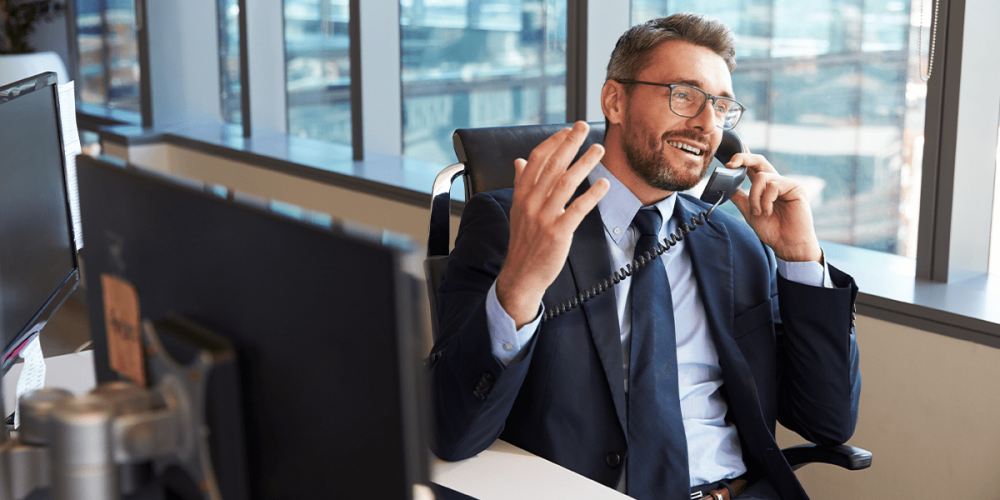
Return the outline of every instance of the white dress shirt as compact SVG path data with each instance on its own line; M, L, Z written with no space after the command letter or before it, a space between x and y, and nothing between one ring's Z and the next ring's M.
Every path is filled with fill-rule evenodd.
M723 382L717 352L709 334L705 311L692 270L690 257L683 241L661 255L669 279L673 304L677 349L679 394L689 457L690 485L694 486L737 477L746 471L736 427L725 420L728 405L719 390ZM619 269L632 260L638 236L631 226L632 220L642 205L631 191L600 164L588 175L591 185L601 178L606 178L612 187L598 205L605 229L612 269ZM494 355L506 365L520 360L522 347L532 338L540 323L542 313L531 322L519 329L497 301L494 283L489 292L486 304ZM623 357L623 382L627 393L630 354L631 314L630 278L614 286L620 327ZM808 285L832 287L826 265L813 262L785 262L778 259L778 271L787 279ZM677 195L672 195L655 204L665 222L658 235L661 241L677 229L678 221L672 217ZM698 237L696 228L691 237Z

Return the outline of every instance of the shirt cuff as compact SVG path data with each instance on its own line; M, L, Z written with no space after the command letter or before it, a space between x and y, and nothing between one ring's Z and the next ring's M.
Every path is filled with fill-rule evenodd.
M521 359L519 355L524 345L531 340L541 321L544 305L540 306L539 313L533 321L524 325L521 329L517 329L515 321L511 318L499 303L496 294L496 281L489 290L486 302L487 324L492 343L492 351L495 357L506 366Z
M803 262L788 262L776 257L778 271L781 276L790 281L811 286L820 286L826 288L834 288L830 275L828 266L825 259L825 254L821 248L821 263L813 261Z

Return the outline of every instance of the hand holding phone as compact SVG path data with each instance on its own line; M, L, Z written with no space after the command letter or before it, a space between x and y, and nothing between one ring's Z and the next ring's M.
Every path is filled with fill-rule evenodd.
M701 197L703 201L714 204L722 197L721 203L731 199L760 239L773 250L778 257L786 261L820 261L822 255L814 229L811 212L804 189L798 182L780 175L763 156L748 154L740 157L739 168L718 167L713 173ZM726 130L715 157L725 164L731 162L735 153L749 153L733 130ZM739 187L748 175L747 166L751 168L749 175L752 185L748 193L739 193Z

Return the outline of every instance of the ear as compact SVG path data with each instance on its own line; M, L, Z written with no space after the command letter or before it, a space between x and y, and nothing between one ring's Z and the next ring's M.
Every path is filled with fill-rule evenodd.
M607 80L602 88L601 99L601 105L604 115L611 124L619 124L623 115L627 97L625 93L624 86L618 82L613 80Z

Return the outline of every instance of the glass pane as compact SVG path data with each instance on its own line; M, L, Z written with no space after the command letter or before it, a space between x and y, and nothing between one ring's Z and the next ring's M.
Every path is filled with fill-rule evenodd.
M920 63L926 64L930 8L924 14L923 52L918 46L920 23L919 0L814 0L806 10L795 0L723 0L707 4L690 0L632 0L632 24L676 12L701 12L727 22L735 31L738 67L732 76L735 94L749 109L736 129L752 151L764 154L779 171L802 182L809 193L818 234L821 239L915 258L926 86L919 77Z
M565 0L401 0L401 38L404 121L404 156L447 165L456 161L452 143L452 132L458 128L565 122L567 94L565 90L567 9Z
M346 144L352 143L350 93L349 35L348 31L349 11L348 0L284 0L288 126L288 134Z
M993 201L993 210L992 215L990 253L988 268L988 273L1000 274L1000 131L998 131L998 146L996 162L996 168L994 176L995 189Z
M220 44L219 58L220 66L220 98L221 114L224 121L237 124L242 123L241 114L241 88L240 73L241 65L240 52L239 9L238 0L217 0Z
M113 110L124 110L140 113L140 76L135 25L136 21L134 0L76 0L79 71L76 88L80 103L96 105Z

